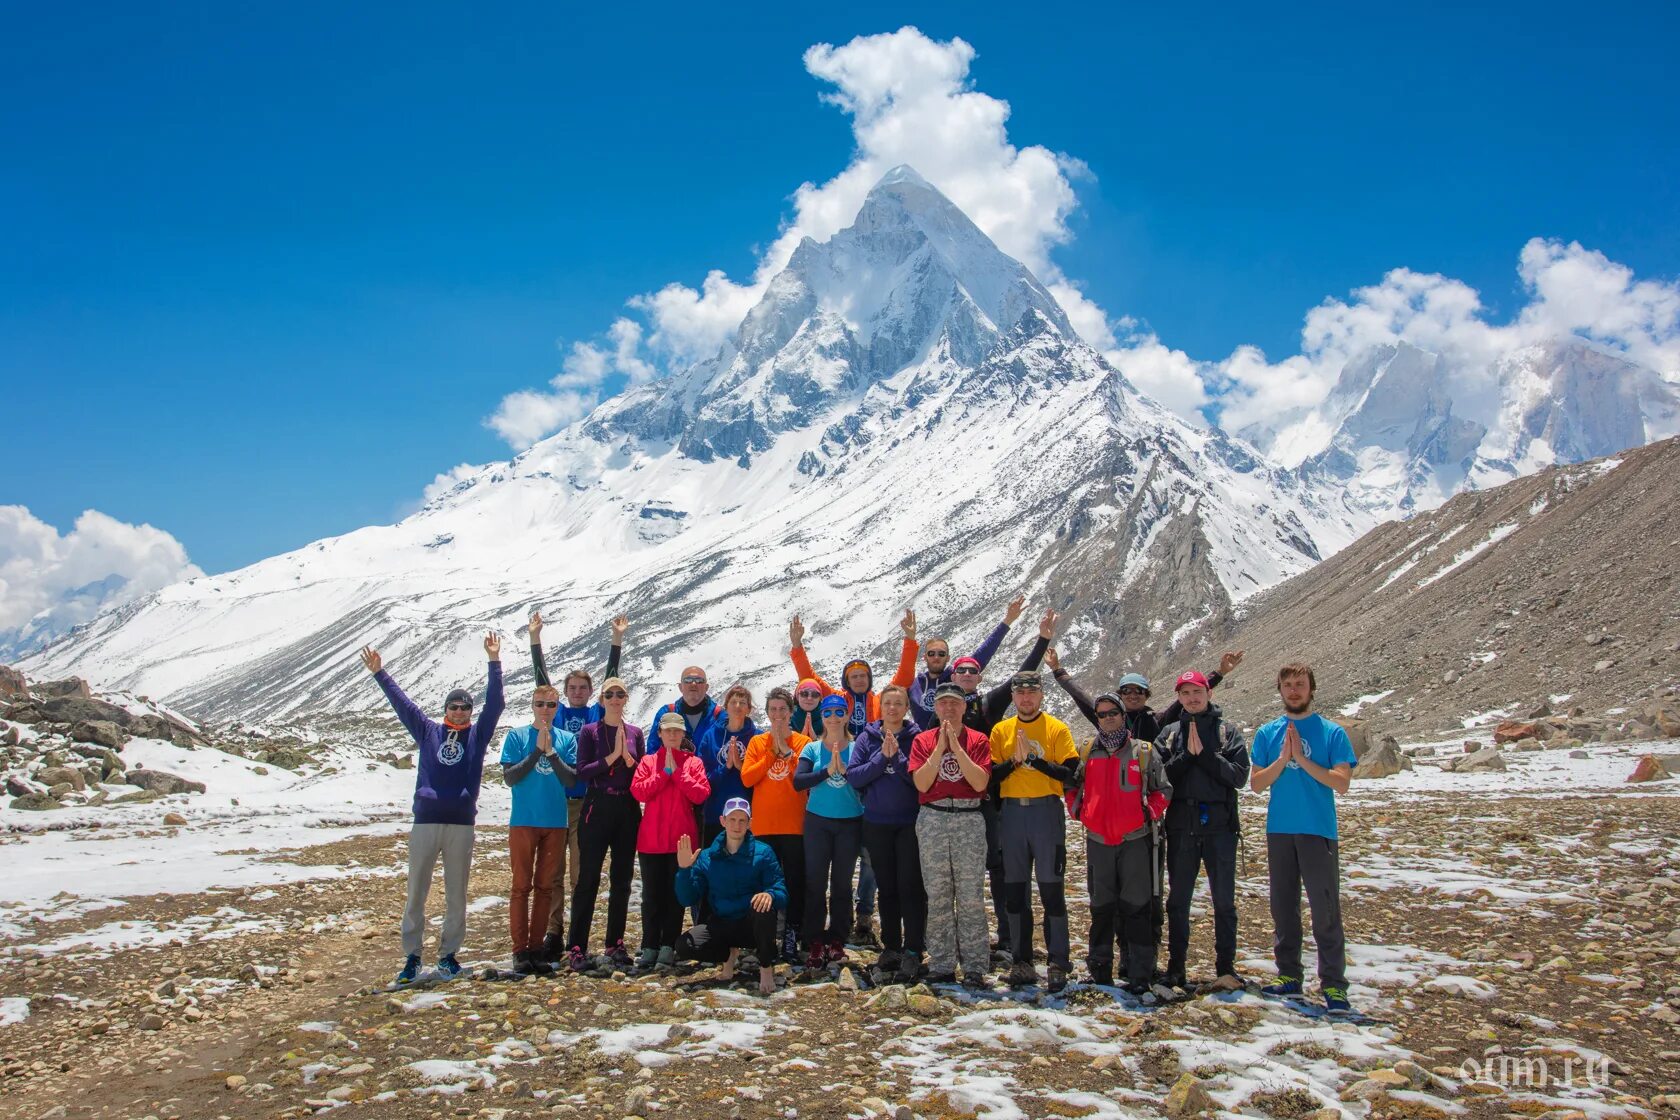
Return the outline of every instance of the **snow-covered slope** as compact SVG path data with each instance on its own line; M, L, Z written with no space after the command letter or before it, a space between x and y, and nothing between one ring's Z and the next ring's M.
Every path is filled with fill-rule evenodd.
M1077 336L1048 291L912 170L898 168L873 189L853 226L824 243L805 241L720 354L666 381L621 394L572 427L464 481L403 522L328 539L227 575L190 580L101 618L25 663L34 676L72 673L158 695L199 714L281 715L316 707L367 708L382 702L353 657L362 642L380 644L396 676L425 700L483 672L478 637L486 626L515 633L532 607L543 607L555 663L599 663L606 618L623 609L635 620L625 671L648 708L671 689L677 667L693 661L761 685L786 678L786 618L801 611L820 665L889 645L898 611L913 603L927 631L976 640L1018 590L1070 610L1071 644L1108 652L1164 640L1180 626L1304 569L1369 527L1221 433L1196 429L1144 397ZM524 668L521 641L507 650L509 668Z

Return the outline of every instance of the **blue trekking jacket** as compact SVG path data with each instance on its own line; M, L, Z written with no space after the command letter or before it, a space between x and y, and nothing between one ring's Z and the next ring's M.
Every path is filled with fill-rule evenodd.
M703 825L715 825L722 812L723 805L731 798L740 797L751 801L753 791L742 783L739 769L726 766L730 737L739 738L743 755L750 740L761 732L749 717L733 735L727 730L728 720L727 712L719 708L716 718L704 724L693 738L696 752L705 768L712 789L702 808Z
M683 907L695 906L704 896L713 912L724 918L737 919L751 913L751 897L762 892L771 893L773 910L786 910L788 901L783 871L773 851L767 844L755 839L749 830L736 853L728 853L728 834L721 834L697 857L693 867L678 870L675 882L677 898Z
M485 756L504 706L501 663L496 660L489 663L487 696L475 722L464 731L456 731L428 717L402 690L384 669L374 676L418 748L415 792L412 806L415 823L474 825L476 818L476 807Z
M909 763L912 742L921 729L914 721L908 719L896 735L899 754L891 760L882 754L884 731L880 720L868 724L853 743L846 778L862 799L865 820L871 823L887 825L913 824L919 812L919 796L914 784Z

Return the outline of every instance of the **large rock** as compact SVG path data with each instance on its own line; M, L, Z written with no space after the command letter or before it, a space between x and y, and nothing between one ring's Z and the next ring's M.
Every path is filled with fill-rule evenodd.
M0 709L0 717L12 722L32 725L44 722L47 717L39 702L31 698L23 698L8 704L4 709Z
M40 700L39 705L47 720L72 724L84 720L113 722L126 729L131 724L134 718L126 709L94 698L79 696L67 696Z
M1494 741L1496 745L1514 742L1526 738L1537 738L1536 724L1529 722L1507 720L1500 723L1494 731Z
M14 798L10 803L10 808L19 810L36 811L44 811L62 808L61 804L47 792L30 794Z
M207 790L203 783L192 781L164 771L138 768L127 772L127 783L163 795L181 793L203 793Z
M59 767L48 767L41 770L36 775L39 781L50 787L68 784L76 791L86 790L86 776L81 770L67 766Z
M208 739L191 727L179 721L160 715L148 713L133 718L127 729L134 736L164 740L183 747L207 745Z
M1371 739L1367 721L1359 719L1343 717L1331 717L1337 723L1347 732L1356 760L1362 760L1370 748Z
M1680 756L1647 754L1640 757L1633 773L1625 780L1630 783L1666 780L1680 772Z
M1673 738L1680 737L1680 707L1671 701L1657 700L1643 705L1639 711L1641 721L1653 727L1664 737Z
M72 725L69 731L70 738L76 742L94 744L101 747L113 750L121 750L129 740L129 736L120 725L110 720L81 720Z
M6 665L0 665L0 700L12 700L29 695L26 682L21 671Z
M91 699L93 695L88 683L80 678L69 678L64 680L45 682L37 682L29 688L30 693L36 697L46 700L58 698L74 698Z
M1503 754L1495 748L1487 747L1470 754L1463 755L1448 762L1444 768L1456 773L1468 773L1498 771L1505 771L1509 767Z
M5 789L8 794L15 797L25 797L33 794L45 792L45 787L21 774L14 773L6 776L5 781Z
M1357 779L1386 777L1400 773L1405 767L1405 761L1393 737L1385 737L1379 745L1370 749L1359 760L1352 772L1352 777Z

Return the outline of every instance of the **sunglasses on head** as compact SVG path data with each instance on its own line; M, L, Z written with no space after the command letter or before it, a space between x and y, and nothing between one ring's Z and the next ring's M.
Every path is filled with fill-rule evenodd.
M693 684L699 684L703 685L707 683L705 677L701 676L685 676L681 678L681 683L686 685Z
M980 669L971 666L961 666L953 669L953 675L979 675Z
M627 699L627 692L620 689L610 689L602 693L603 699Z
M470 712L472 709L472 704L451 703L446 706L446 710L451 711L466 711Z
M558 701L552 700L533 700L533 706L537 708L558 708Z
M1122 712L1119 709L1110 708L1106 709L1097 709L1096 714L1099 719L1113 718L1121 716Z

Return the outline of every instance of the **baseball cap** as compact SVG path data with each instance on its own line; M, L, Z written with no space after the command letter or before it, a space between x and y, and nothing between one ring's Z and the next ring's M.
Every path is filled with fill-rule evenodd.
M977 669L982 668L981 663L975 658L971 656L963 656L955 660L952 664L953 669L961 667L971 666Z
M751 813L751 804L746 798L740 797L728 798L724 804L722 815L726 816L735 812Z
M658 730L675 729L687 731L687 724L683 717L675 712L668 712L661 716L658 722Z
M1201 687L1205 689L1210 687L1206 676L1199 671L1191 670L1179 675L1175 683L1175 691L1188 685Z
M1022 670L1016 672L1011 678L1010 682L1011 690L1042 690L1041 676L1038 671Z
M1128 673L1121 678L1118 685L1118 689L1123 689L1127 687L1136 687L1141 689L1147 697L1151 692L1148 680L1140 673Z
M822 715L826 716L832 713L847 714L848 706L845 699L837 695L831 694L823 698L819 705L819 711Z
M966 703L968 695L961 687L952 682L945 682L938 685L934 690L932 699L936 701L947 697L961 700Z

